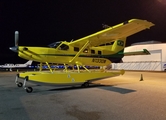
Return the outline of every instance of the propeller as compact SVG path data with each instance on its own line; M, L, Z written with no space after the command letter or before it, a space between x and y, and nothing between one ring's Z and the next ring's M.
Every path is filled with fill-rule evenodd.
M19 32L17 31L15 31L15 46L14 47L10 47L9 49L15 52L18 52L18 46L19 36Z
M19 38L19 32L17 31L15 31L15 46L18 46Z

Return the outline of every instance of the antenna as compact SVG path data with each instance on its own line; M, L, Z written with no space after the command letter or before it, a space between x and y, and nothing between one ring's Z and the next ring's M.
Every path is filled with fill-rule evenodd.
M105 29L109 28L110 26L106 24L102 24L102 27Z

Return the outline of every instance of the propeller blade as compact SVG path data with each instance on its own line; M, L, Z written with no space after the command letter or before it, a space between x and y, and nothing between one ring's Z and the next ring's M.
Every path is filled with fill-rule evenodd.
M15 46L18 46L19 36L19 32L17 31L15 31Z

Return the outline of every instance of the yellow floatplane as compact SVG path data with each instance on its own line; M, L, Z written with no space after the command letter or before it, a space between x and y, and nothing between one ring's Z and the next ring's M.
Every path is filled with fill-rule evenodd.
M150 54L145 48L141 51L123 53L126 42L127 37L143 30L148 29L155 24L145 20L135 19L131 19L115 26L107 28L98 32L82 38L77 40L68 42L64 41L59 41L51 44L47 47L36 47L22 46L18 46L18 31L15 32L15 46L9 48L13 51L18 52L18 56L25 59L40 62L40 69L39 71L20 73L16 76L15 82L19 87L23 87L28 93L32 92L32 87L26 87L26 81L55 85L71 85L80 84L83 86L87 87L91 81L109 77L112 77L124 74L124 70L118 71L107 71L102 69L94 71L87 69L86 66L107 66L111 64L111 62L121 62L123 56L128 55L146 55ZM54 70L50 67L49 63L64 64L65 68L63 72ZM77 70L75 71L67 70L67 65L77 65ZM42 63L46 63L50 71L42 71ZM25 83L18 82L18 78L23 78ZM84 70L79 70L80 66L84 68Z

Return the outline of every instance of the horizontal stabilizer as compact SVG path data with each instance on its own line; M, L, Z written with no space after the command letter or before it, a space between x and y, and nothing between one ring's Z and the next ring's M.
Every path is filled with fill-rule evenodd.
M140 55L150 55L150 53L147 49L143 49L143 51L139 51L131 52L125 52L124 55L125 56Z

